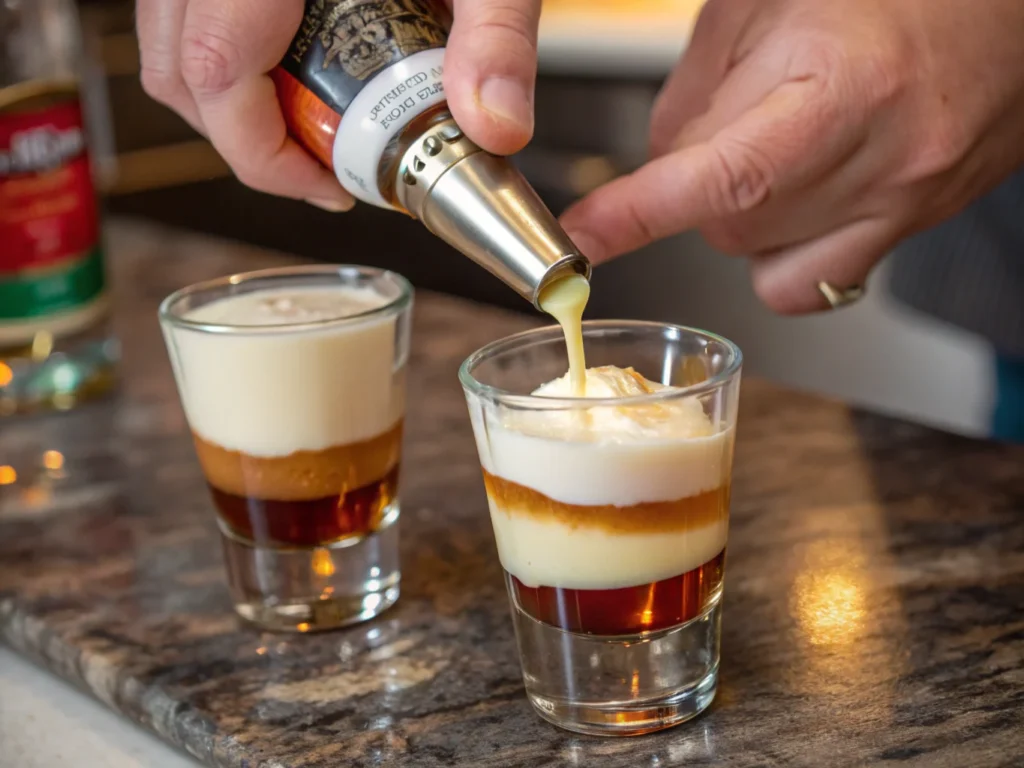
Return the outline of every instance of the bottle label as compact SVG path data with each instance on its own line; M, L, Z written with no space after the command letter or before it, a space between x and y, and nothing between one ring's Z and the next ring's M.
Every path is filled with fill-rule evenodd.
M365 202L386 208L394 207L380 194L377 175L380 160L391 140L417 116L445 101L443 82L444 49L432 49L407 57L383 71L355 97L339 124L332 150L332 166L339 181L349 193Z
M447 42L450 14L443 0L306 0L306 9L301 27L282 63L282 67L309 89L325 104L340 116L366 84L383 70L407 57L426 50L444 47Z
M91 174L81 104L76 97L41 109L0 113L0 320L26 320L71 310L92 301L103 291L105 279L100 239L98 205Z

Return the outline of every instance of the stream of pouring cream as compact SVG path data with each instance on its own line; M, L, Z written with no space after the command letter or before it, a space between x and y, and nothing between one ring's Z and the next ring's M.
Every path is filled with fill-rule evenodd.
M586 367L582 331L582 317L590 295L590 285L588 280L580 275L573 275L560 279L543 289L538 302L541 308L556 319L563 331L567 347L571 385L574 397L584 397L586 393Z

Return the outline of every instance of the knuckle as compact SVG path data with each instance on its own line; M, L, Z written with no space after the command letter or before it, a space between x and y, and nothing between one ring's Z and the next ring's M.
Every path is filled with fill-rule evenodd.
M190 26L184 30L181 46L181 72L185 83L194 90L214 93L226 90L236 83L240 75L242 55L239 45L232 38L229 31L218 29L218 23L212 23L202 26Z
M857 91L868 109L873 111L892 103L904 94L910 86L913 75L912 63L904 60L898 53L890 51L876 51L864 57L860 73Z
M847 116L867 116L898 99L912 86L917 66L912 46L892 33L876 38L853 37L846 39L836 39L830 35L808 36L794 42L791 57L791 76L818 81L822 85L823 93L842 105Z
M880 50L861 55L856 66L848 67L831 82L831 92L837 102L843 105L843 114L847 120L868 124L881 112L889 108L906 94L911 85L913 74L911 66L898 60L898 58Z
M787 47L789 58L789 76L796 79L814 77L829 79L844 71L846 62L840 43L827 34L819 33L777 40L778 45Z
M725 219L736 214L747 212L761 205L769 198L775 177L774 165L768 154L754 143L733 139L716 143L712 157L713 172L710 176L711 182L707 191L709 208L717 217Z
M910 175L913 180L926 179L944 175L959 166L971 150L972 144L970 133L963 121L948 115L932 121L919 141L911 164Z

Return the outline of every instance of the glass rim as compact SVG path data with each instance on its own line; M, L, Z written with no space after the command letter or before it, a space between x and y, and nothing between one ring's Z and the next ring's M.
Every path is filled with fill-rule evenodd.
M316 264L268 268L237 273L194 283L174 291L161 302L158 312L160 321L175 327L207 333L224 334L266 334L317 330L325 328L360 322L373 317L401 313L412 303L414 289L410 282L399 273L382 268L351 264ZM173 306L185 298L227 286L234 286L259 280L300 276L339 276L354 272L362 276L392 279L400 290L399 295L381 306L345 316L312 321L294 322L271 325L248 325L192 321L174 313Z
M743 360L742 350L734 343L722 336L697 328L664 322L641 320L589 320L582 323L584 338L589 330L667 330L680 334L695 336L720 343L729 351L730 359L723 370L696 384L631 397L605 398L553 397L543 395L517 394L479 381L472 375L472 369L495 355L526 346L529 342L542 343L564 336L559 325L549 325L520 332L489 343L472 353L459 368L459 378L465 390L477 396L505 405L523 408L542 408L546 410L575 409L605 406L641 405L705 394L723 386L741 371Z

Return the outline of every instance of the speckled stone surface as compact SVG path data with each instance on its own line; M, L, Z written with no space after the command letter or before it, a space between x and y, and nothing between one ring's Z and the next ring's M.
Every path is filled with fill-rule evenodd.
M475 347L533 322L455 300L422 295L417 309L403 492L403 596L397 607L371 623L337 633L303 637L262 634L235 621L225 592L215 524L173 385L155 317L156 304L169 291L202 278L286 262L282 257L136 224L119 223L111 235L119 300L116 324L125 348L124 384L118 396L63 416L0 422L0 460L19 469L19 483L0 489L0 634L10 645L211 766L622 766L849 766L895 764L948 768L1024 765L1024 449L953 437L748 380L741 409L725 605L722 678L717 701L702 718L667 732L637 739L605 740L567 735L534 716L523 694L511 626L465 406L456 377L457 365ZM51 477L40 466L46 449L66 454L65 477Z

